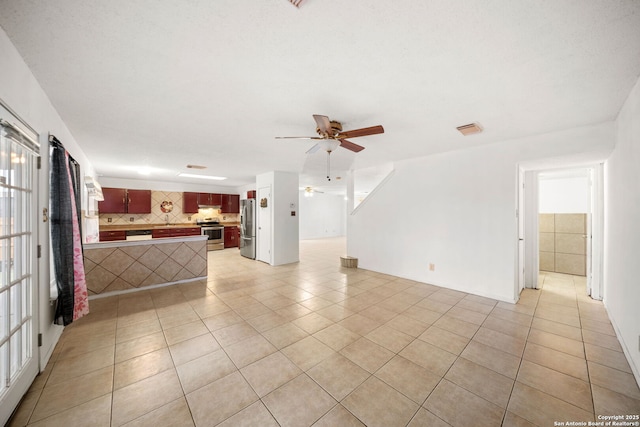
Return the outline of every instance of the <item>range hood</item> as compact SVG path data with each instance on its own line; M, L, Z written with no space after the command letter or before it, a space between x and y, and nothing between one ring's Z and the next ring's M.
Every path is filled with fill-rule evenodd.
M219 205L212 205L202 204L198 204L198 208L201 209L221 209L221 206Z
M91 176L85 176L85 186L87 189L88 195L98 201L103 201L104 199L102 189L99 183Z

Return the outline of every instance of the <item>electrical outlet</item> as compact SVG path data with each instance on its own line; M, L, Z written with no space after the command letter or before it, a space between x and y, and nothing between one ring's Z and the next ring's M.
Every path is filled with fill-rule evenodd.
M435 264L431 263L429 265L429 270L431 271L435 271Z
M112 222L112 218L107 218L107 222L110 223Z
M129 218L130 222L134 222L134 217L131 217Z

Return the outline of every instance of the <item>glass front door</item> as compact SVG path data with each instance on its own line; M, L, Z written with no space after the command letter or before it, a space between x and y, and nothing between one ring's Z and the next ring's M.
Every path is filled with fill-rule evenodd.
M37 302L35 293L36 279L36 204L35 191L37 154L29 146L21 135L8 127L0 126L0 338L0 409L0 424L4 424L21 397L28 388L38 371L37 342Z

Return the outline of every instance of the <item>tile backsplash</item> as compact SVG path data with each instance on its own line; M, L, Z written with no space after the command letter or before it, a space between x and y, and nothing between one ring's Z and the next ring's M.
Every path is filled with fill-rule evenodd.
M187 214L183 213L183 192L176 192L152 191L151 214L115 214L111 213L99 214L99 225L120 225L143 224L159 224L170 223L174 224L191 223L195 223L198 218L218 217L221 222L240 222L240 214L219 213L219 210L209 209L201 209L197 214ZM161 205L165 202L171 202L173 208L171 212L165 214L161 209Z

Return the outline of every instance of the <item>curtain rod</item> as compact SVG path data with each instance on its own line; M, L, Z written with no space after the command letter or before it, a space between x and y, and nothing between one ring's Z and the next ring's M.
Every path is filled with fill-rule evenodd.
M50 134L48 139L50 144L53 144L62 148L64 148L63 144L57 139L54 135Z
M29 147L34 151L39 152L40 144L28 135L18 127L9 122L4 119L0 118L0 125L9 128L13 131L17 133L30 143L34 147Z

